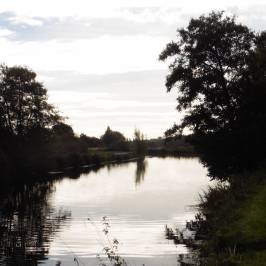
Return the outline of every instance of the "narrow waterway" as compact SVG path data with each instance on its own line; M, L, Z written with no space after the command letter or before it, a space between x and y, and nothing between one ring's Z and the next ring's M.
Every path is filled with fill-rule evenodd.
M62 265L78 265L74 260L78 260L79 265L99 265L105 261L103 247L108 247L114 238L119 241L117 253L124 258L128 265L178 265L178 254L186 254L189 250L183 245L177 245L165 238L165 224L183 228L186 221L193 218L196 211L193 207L199 201L199 195L209 184L207 173L197 158L147 158L143 161L126 163L112 166L106 166L73 179L67 177L48 184L42 184L39 188L34 186L27 188L10 198L6 198L0 206L1 214L1 258L0 265L37 265L33 263L45 265L55 265L60 261ZM107 234L103 233L106 226L103 222L103 216L109 225ZM3 248L9 248L7 252Z

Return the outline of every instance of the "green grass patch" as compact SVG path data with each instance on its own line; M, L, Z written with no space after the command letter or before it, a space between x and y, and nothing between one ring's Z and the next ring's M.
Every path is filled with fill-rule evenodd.
M251 189L249 197L240 204L239 213L238 218L235 224L235 228L234 229L239 231L239 234L241 234L243 243L249 245L262 243L266 243L266 183L258 185Z
M208 237L209 239L206 244L202 249L203 253L206 258L206 263L202 265L244 265L249 266L266 265L266 183L258 180L265 180L266 170L262 168L251 176L244 183L232 186L218 184L216 187L212 188L202 197L201 210L207 219Z

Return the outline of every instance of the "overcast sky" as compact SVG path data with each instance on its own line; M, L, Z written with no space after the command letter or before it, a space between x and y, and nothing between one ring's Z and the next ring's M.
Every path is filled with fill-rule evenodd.
M139 128L149 137L161 136L180 116L175 109L175 92L167 94L164 85L164 81L167 70L167 65L158 61L158 56L167 43L175 38L176 29L187 25L191 17L196 17L201 14L216 10L224 10L238 16L238 20L259 31L266 29L266 5L265 0L225 0L221 1L205 0L187 0L183 1L173 0L68 0L1 0L0 9L0 61L10 66L15 65L27 65L37 72L39 79L48 89L50 102L56 105L63 115L68 117L67 123L71 124L77 133L100 136L109 124L112 129L118 130L131 137L135 127Z

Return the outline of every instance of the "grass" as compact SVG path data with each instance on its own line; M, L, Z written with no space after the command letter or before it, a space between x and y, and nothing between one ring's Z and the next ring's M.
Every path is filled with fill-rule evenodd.
M233 188L226 185L217 185L217 187L210 189L202 198L201 210L206 217L208 226L208 234L209 240L206 245L202 248L202 252L207 258L205 265L254 265L266 265L266 182L256 182L258 174L261 180L266 174L266 170L260 170L249 178L248 182L241 186Z
M258 252L252 252L244 254L241 260L242 266L261 266L266 265L266 251L262 251Z
M203 266L265 266L266 264L266 251L254 251L252 252L247 252L240 254L232 255L224 253L222 253L218 255L210 257L205 260L202 261L200 265Z
M125 152L111 151L104 149L89 149L88 151L80 153L76 152L52 155L45 160L46 165L43 164L44 160L40 160L41 165L48 171L64 171L70 168L77 169L81 169L88 166L98 166L111 163L117 162L117 163L129 160L135 158L135 156L133 153Z
M239 211L239 218L236 224L236 229L238 228L239 232L242 232L243 237L243 241L248 244L255 243L262 243L266 242L266 184L261 185L257 185L254 189L249 199L244 201L240 206Z

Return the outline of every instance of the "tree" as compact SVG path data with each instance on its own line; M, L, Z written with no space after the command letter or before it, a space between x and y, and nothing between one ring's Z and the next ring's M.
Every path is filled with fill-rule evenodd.
M134 135L134 139L133 141L134 145L135 153L140 156L144 156L147 150L147 147L144 135L140 130L136 129L135 130Z
M178 41L169 43L164 51L160 54L160 60L165 60L169 57L174 57L174 61L170 66L170 73L167 77L166 86L168 91L177 86L179 95L177 99L178 103L177 109L180 111L184 110L187 112L181 124L175 127L168 133L173 133L178 130L181 131L187 127L196 132L206 133L215 132L223 128L231 128L236 118L236 112L240 104L243 87L243 82L245 82L247 72L248 56L251 52L255 40L255 36L247 27L240 24L236 24L235 19L230 17L225 17L223 12L215 13L214 12L207 16L202 16L198 19L192 19L187 28L178 30Z
M249 28L236 22L234 17L227 16L222 12L213 12L208 15L191 20L187 28L178 29L177 41L169 43L160 55L159 59L163 61L169 58L174 58L169 67L170 71L166 80L167 91L171 91L174 87L178 89L177 110L185 113L183 120L165 132L167 136L175 136L182 133L186 127L193 132L193 136L190 140L202 154L203 162L211 169L211 174L225 178L230 174L244 169L253 166L256 160L265 156L265 142L261 132L265 133L265 127L261 120L265 118L266 111L262 101L265 97L265 38L263 34L258 38ZM259 56L264 66L262 71L258 64L257 56ZM253 148L254 140L253 135L256 131L258 140ZM255 156L250 153L259 151L259 156ZM216 165L211 167L210 161Z
M90 137L85 134L81 134L80 137L80 139L83 145L85 145L87 148L91 148L100 147L102 146L102 141L98 138L94 137Z
M102 141L105 146L110 149L121 150L126 150L128 149L128 145L127 144L126 139L123 134L117 131L112 131L109 126L108 126L104 134L101 138Z
M79 137L75 136L75 134L73 128L69 125L61 122L53 126L51 130L50 144L50 148L53 153L59 156L60 154L79 153L80 153L87 150L82 144Z
M52 134L57 137L74 138L75 135L73 130L71 126L64 123L57 123L59 124L55 124L52 128Z
M47 91L41 83L36 80L36 73L26 67L16 66L12 67L8 67L4 65L0 65L0 116L1 128L10 132L16 135L24 135L33 128L39 127L40 128L49 127L59 122L62 118L55 109L53 105L50 104L46 101L48 100Z

